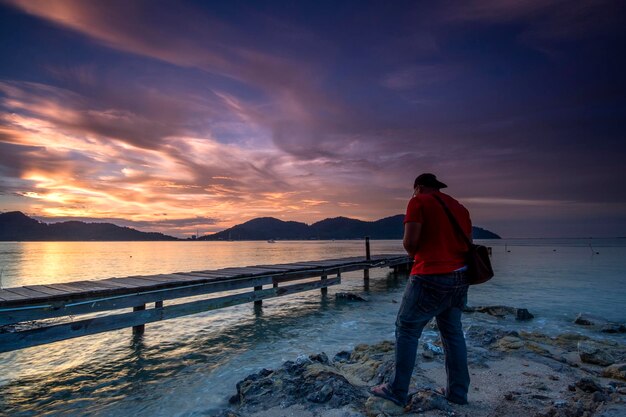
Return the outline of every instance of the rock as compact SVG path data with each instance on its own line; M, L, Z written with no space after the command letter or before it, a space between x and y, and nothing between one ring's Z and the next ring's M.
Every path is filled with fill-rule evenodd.
M576 388L578 388L585 392L590 393L601 391L603 390L601 386L591 378L582 378L574 384Z
M344 292L335 293L336 299L341 299L351 301L359 301L361 302L368 301L367 299L357 294Z
M585 363L594 364L603 366L607 366L612 364L616 361L614 357L601 346L591 342L584 342L582 341L578 343L578 352L580 356L581 361Z
M429 350L423 350L422 353L423 358L430 360L434 359L435 355L433 351Z
M468 313L482 313L490 315L499 318L503 318L509 315L514 315L517 321L525 321L533 319L535 317L527 309L523 308L517 308L506 306L484 306L472 307L466 306L463 308L463 312Z
M327 354L323 352L318 354L312 355L309 356L309 359L314 362L318 362L324 364L329 364L330 362L328 356L326 355Z
M504 306L481 306L473 308L473 312L483 313L498 317L504 317L508 314L516 314L516 309L512 307Z
M605 402L610 400L610 397L604 393L599 391L597 391L593 393L592 397L592 401L597 402Z
M566 406L567 406L568 402L565 400L556 400L553 402L553 406L556 408L562 408Z
M338 362L344 362L350 359L351 353L352 352L346 351L343 351L339 352L334 356L333 361Z
M311 359L307 356L303 354L300 354L296 359L296 364L298 365L302 365L307 364L312 362Z
M626 380L626 363L621 363L617 364L614 364L607 367L602 371L602 376L617 379Z
M523 308L519 309L517 309L516 316L516 320L521 321L527 321L533 319L534 317L527 309Z
M595 324L591 319L583 314L584 313L579 313L575 319L574 322L576 324L586 326L591 326Z
M510 401L511 401L515 400L515 396L513 392L509 392L504 395L505 400Z
M617 404L611 404L606 407L600 413L595 415L595 417L622 417L626 416L626 403L619 403Z
M333 395L333 389L331 385L325 383L320 390L313 393L307 396L307 400L316 403L324 403L329 401Z
M399 406L392 402L375 396L370 396L365 403L365 412L367 416L371 417L375 417L381 414L385 416L396 416L404 414L404 407Z
M609 323L605 325L604 325L600 328L600 332L607 333L626 333L626 326L622 324L616 323Z
M523 340L518 337L510 336L505 336L497 341L497 347L501 350L507 351L520 349L525 346Z
M471 325L466 332L466 338L475 342L484 347L488 347L494 343L499 339L507 335L508 334L500 329L488 329L481 326Z
M556 337L553 342L557 346L567 350L578 350L578 343L583 340L589 340L589 337L581 334L575 333L562 333Z
M440 347L429 342L424 342L423 347L424 351L428 351L432 352L434 356L437 355L443 355L444 353L443 348Z
M411 397L407 409L412 412L421 413L431 410L440 410L446 412L451 412L452 408L444 397L431 391L419 391Z
M593 326L597 330L604 333L626 333L626 325L619 323L610 322L600 317L587 315L579 313L573 323L584 326Z

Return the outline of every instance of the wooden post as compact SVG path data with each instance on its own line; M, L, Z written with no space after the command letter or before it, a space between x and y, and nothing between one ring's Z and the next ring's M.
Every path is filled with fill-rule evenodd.
M258 300L254 302L255 307L256 306L262 306L262 300ZM261 286L255 286L254 289L254 291L260 291L264 288Z
M156 301L155 304L155 308L163 308L163 302L162 300L160 301Z
M321 291L322 296L326 296L328 291L327 287L323 287L322 286ZM323 275L321 276L321 280L323 284L324 285L325 285L327 281L327 275Z
M133 326L132 328L132 332L134 336L139 336L144 334L145 330L145 324L140 324L142 325ZM146 305L144 304L142 305L133 307L133 312L142 311L146 309Z
M370 240L369 236L365 236L366 261L370 261L371 259L370 244ZM364 285L366 289L369 287L369 280L370 276L369 275L369 268L365 268L364 271Z

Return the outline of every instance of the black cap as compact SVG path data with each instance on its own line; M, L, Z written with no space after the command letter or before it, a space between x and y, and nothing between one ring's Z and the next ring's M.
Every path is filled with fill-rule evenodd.
M416 178L414 184L414 188L419 185L427 187L439 189L448 187L447 185L437 180L436 176L431 173L423 173Z

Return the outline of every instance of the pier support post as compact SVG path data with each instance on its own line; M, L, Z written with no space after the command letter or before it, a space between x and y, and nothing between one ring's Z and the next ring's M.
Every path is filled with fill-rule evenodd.
M254 301L254 305L257 306L262 306L262 300L256 300L258 301ZM254 291L258 291L262 290L262 286L255 286L254 289Z
M145 325L143 324L141 325L133 326L132 328L132 332L134 336L139 336L144 334L145 330ZM133 312L142 311L146 309L146 305L144 304L142 305L133 307Z
M371 260L370 241L370 240L369 236L366 236L365 239L366 258L367 262ZM369 272L369 268L365 268L364 271L364 286L366 290L369 288L369 279L370 277Z
M155 304L155 308L163 308L163 301L156 301Z
M326 296L328 292L328 288L326 287L322 287L321 290L321 294L322 296ZM322 283L325 284L327 280L327 275L322 275L321 278Z

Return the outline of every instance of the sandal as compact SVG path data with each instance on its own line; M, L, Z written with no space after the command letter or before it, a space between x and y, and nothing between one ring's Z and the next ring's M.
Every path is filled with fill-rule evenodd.
M376 396L390 401L401 407L405 407L405 403L395 396L387 384L383 384L372 387L369 392L375 396Z

